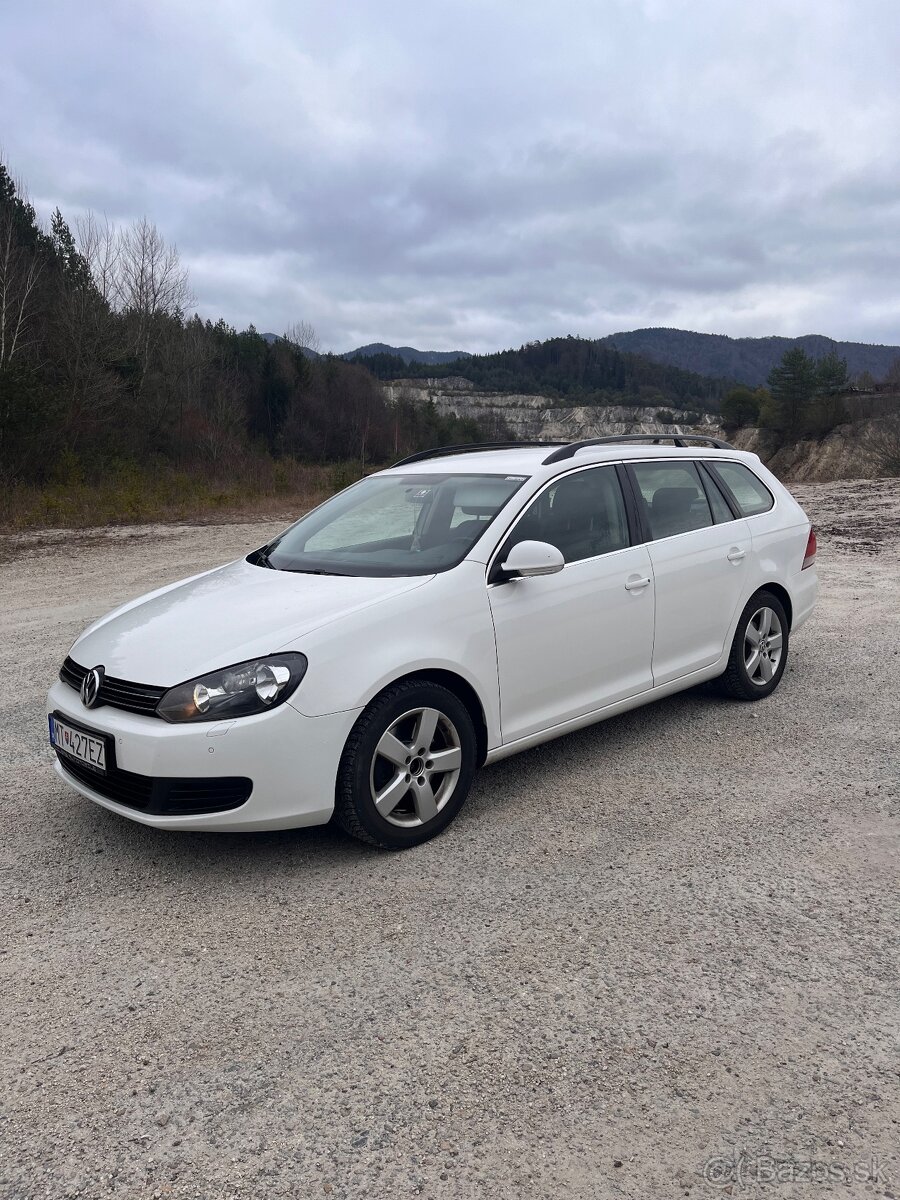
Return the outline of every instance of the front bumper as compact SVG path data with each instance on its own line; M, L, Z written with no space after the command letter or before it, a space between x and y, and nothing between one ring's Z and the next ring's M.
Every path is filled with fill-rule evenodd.
M122 771L154 779L200 780L242 777L252 781L252 790L247 801L226 811L188 815L158 814L143 811L115 801L92 788L84 771L76 779L56 761L55 770L67 784L95 803L145 825L168 829L246 831L296 827L326 823L332 816L337 768L347 738L360 710L306 718L287 702L269 713L227 721L174 726L158 718L130 713L107 706L87 710L74 690L58 680L48 692L47 709L83 727L114 738L116 767Z

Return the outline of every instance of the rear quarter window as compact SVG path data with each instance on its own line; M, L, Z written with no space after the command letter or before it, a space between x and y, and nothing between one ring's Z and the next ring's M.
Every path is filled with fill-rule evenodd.
M742 464L731 462L715 462L714 468L735 499L744 517L760 514L774 508L774 498L764 484L755 476L751 470Z

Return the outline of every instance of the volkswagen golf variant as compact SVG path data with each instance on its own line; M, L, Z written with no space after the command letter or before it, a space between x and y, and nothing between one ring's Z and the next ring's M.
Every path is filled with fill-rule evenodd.
M757 457L708 438L606 439L571 444L456 446L412 456L345 489L245 557L134 599L94 623L75 641L48 696L49 730L59 776L83 796L125 817L166 829L265 830L337 821L349 834L387 848L418 845L446 828L462 808L477 769L557 736L711 679L734 700L759 701L772 694L784 675L791 635L810 617L816 600L815 535L802 508Z

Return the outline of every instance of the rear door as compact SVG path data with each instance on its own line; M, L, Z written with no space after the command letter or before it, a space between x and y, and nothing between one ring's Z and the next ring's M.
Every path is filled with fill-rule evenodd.
M617 468L607 465L575 471L548 485L528 506L495 556L487 581L496 639L503 743L507 743L566 722L651 688L651 659L653 639L653 585L648 548L632 541ZM560 573L541 577L508 579L500 569L512 546L522 540L546 541L558 547L567 563Z
M659 686L715 663L722 656L737 608L744 602L752 543L746 520L736 518L711 476L691 460L681 459L633 462L627 466L644 522L655 585L655 630L652 666L654 685Z

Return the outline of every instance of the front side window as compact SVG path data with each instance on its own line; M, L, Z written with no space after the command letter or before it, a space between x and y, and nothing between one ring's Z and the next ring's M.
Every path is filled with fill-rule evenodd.
M581 471L563 478L544 490L531 505L510 535L497 560L503 562L513 546L524 540L542 541L557 547L569 563L618 550L630 545L625 508L617 475L613 467L600 467Z
M461 561L507 501L525 483L526 475L407 474L372 476L330 499L247 559L254 564L293 572L358 576L425 575L450 568Z
M738 462L715 462L714 468L734 497L742 514L746 517L769 511L774 505L774 499L769 491L750 469Z
M713 522L708 501L696 465L691 462L652 462L632 463L630 468L644 504L646 518L652 540L656 540L711 526Z

